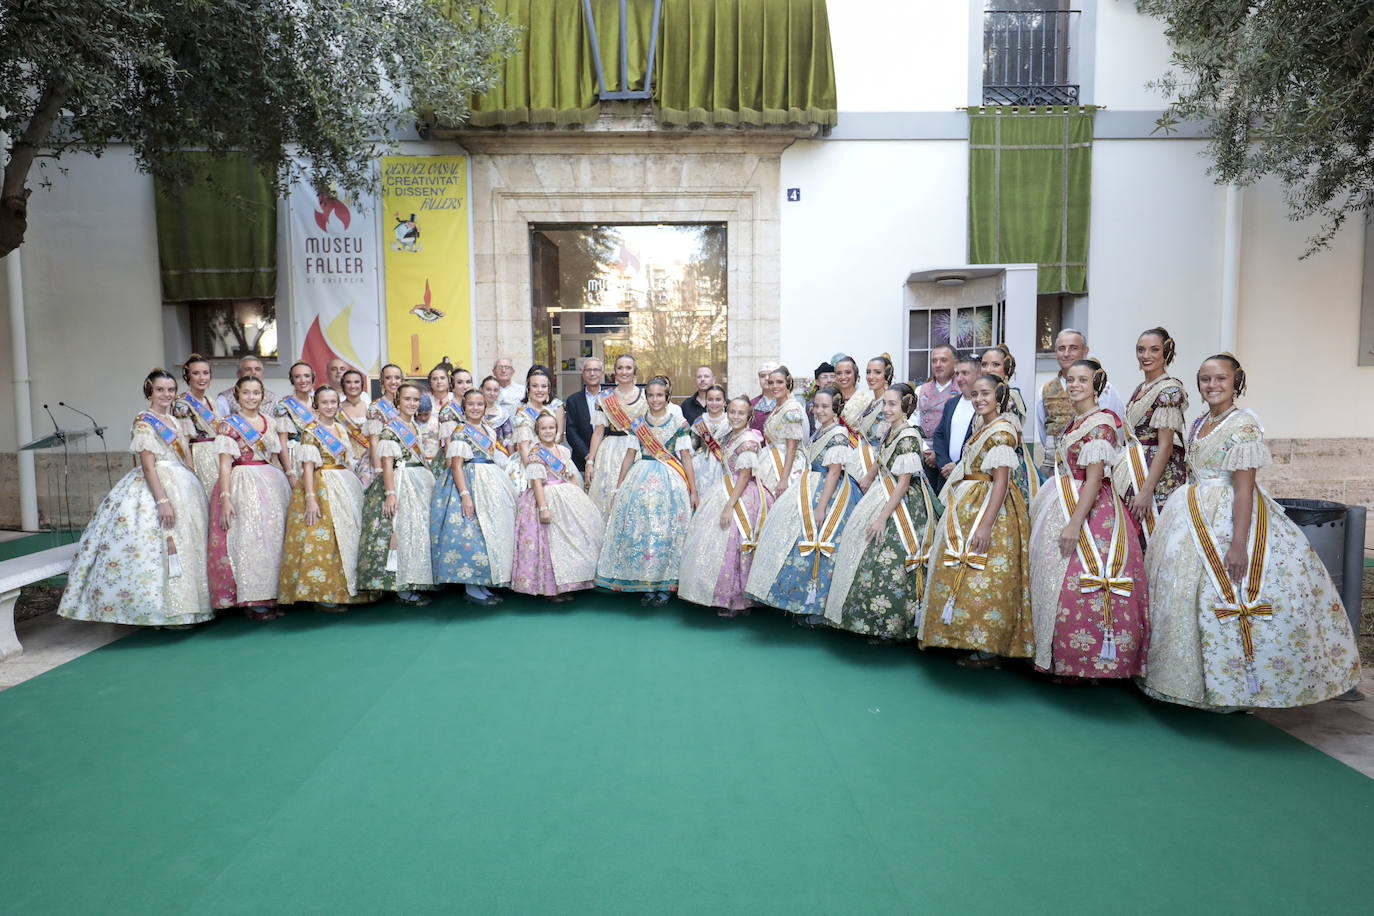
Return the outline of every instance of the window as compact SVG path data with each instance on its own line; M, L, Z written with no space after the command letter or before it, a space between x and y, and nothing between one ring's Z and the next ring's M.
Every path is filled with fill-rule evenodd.
M1086 297L1068 294L1040 294L1037 299L1036 334L1036 349L1039 356L1053 356L1056 337L1066 327L1086 327L1087 317L1085 312L1079 312L1086 305Z
M984 14L983 41L983 105L1027 106L1079 104L1080 86L1071 81L1070 42L1079 12L1068 9L1068 0L990 0Z
M203 300L189 304L192 350L215 359L237 359L247 356L255 356L265 360L276 359L278 352L278 338L275 305L275 299L238 299L234 300Z
M907 378L914 382L922 382L930 377L930 352L935 346L952 345L958 356L977 355L1001 339L1005 320L1005 302L994 305L984 305L912 309L909 313L907 368Z

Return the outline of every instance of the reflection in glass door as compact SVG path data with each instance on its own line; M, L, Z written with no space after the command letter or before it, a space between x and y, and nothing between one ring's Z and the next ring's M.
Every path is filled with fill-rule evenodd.
M553 368L560 398L579 389L582 363L592 356L610 365L623 352L635 355L641 382L660 373L670 379L676 401L695 392L693 377L697 365L711 365L718 381L725 384L727 350L726 227L719 224L594 225L551 224L531 226L532 310L535 361Z
M935 346L952 345L958 356L980 355L983 350L1002 340L1003 328L1005 324L1005 302L1000 301L994 305L982 305L910 309L908 316L908 356L907 365L908 379L919 383L930 377L930 352Z

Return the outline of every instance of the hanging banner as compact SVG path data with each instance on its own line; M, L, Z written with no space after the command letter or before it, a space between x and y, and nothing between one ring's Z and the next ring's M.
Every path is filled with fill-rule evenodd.
M384 252L388 360L402 366L407 375L424 375L446 355L456 365L472 366L469 258L468 163L467 156L390 156L382 158L382 231L386 242Z
M380 315L377 240L377 209L375 197L356 201L318 192L307 180L293 185L289 196L291 253L290 259L292 320L298 359L311 363L320 384L327 379L327 364L337 357L375 378L381 366Z

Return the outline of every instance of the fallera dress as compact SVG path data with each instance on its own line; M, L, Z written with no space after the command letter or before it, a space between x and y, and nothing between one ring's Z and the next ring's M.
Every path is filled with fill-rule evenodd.
M861 480L872 466L877 463L882 440L877 428L883 423L881 402L871 389L865 387L856 391L855 397L845 402L841 415L856 441L848 470L855 481Z
M831 626L884 639L903 640L915 637L925 593L925 570L941 508L929 488L922 461L923 443L917 428L903 426L878 452L878 476L851 513L835 559L834 576L825 605L825 617ZM882 536L870 542L866 531L894 493L898 477L911 474L906 494L888 519Z
M1187 475L1184 442L1184 414L1188 405L1186 390L1179 380L1166 375L1138 386L1125 406L1125 424L1128 434L1126 445L1112 470L1112 480L1117 491L1127 503L1135 496L1138 482L1145 482L1164 436L1174 437L1174 448L1154 491L1155 512L1145 521L1144 534L1148 538L1158 520L1158 514L1174 491L1187 482Z
M1032 506L1030 568L1036 668L1056 675L1089 678L1123 678L1140 676L1145 671L1149 638L1148 591L1138 526L1106 475L1119 451L1120 435L1112 412L1096 409L1072 421L1058 441L1056 475L1045 483ZM1077 504L1089 466L1102 463L1105 475L1082 529L1078 548L1067 558L1062 555L1058 541Z
M636 389L633 399L628 403L621 401L613 388L602 388L591 418L593 427L605 425L606 429L597 452L592 481L587 493L604 517L608 517L623 458L627 450L631 449L629 427L634 420L646 415L648 411L647 402L642 390Z
M194 472L184 463L190 447L173 417L145 411L133 420L130 450L137 458L143 451L152 452L159 481L175 515L172 529L159 527L155 499L145 480L141 464L124 475L104 498L84 532L59 605L59 615L77 620L148 626L187 625L212 619L206 564L207 512L204 491Z
M528 595L549 596L592 588L603 540L604 523L600 513L581 487L570 449L565 445L557 444L551 448L536 443L530 451L524 476L532 484L520 496L516 507L514 565L511 581L512 590ZM542 482L545 502L550 511L550 522L540 523L533 483L536 479Z
M278 599L278 603L311 602L341 604L365 602L373 597L357 588L357 567L365 489L351 468L347 428L340 419L328 424L322 419L302 431L299 449L302 470L307 463L313 467L314 491L321 516L313 525L307 525L304 477L293 491L288 511Z
M805 457L801 449L807 438L808 425L805 410L801 403L789 395L779 403L770 414L763 427L764 448L760 455L756 476L761 486L768 490L771 496L776 497L799 479L805 467ZM788 440L797 440L797 449L787 481L781 481L780 476L784 467Z
M1016 451L1020 436L1014 423L1003 414L977 432L965 446L960 461L942 493L946 506L929 560L927 593L919 635L921 645L986 651L1000 656L1030 658L1034 652L1028 570L1029 513L1020 490L1010 484L993 521L990 546L985 556L972 552L968 544L989 504L994 470L1001 468L1014 469L1019 461Z
M366 419L356 420L344 413L342 409L338 412L338 418L348 434L350 457L350 466L365 489L369 486L376 474L370 463L370 445L367 430L368 423Z
M763 439L757 431L747 427L742 431L727 436L722 448L723 472L708 489L698 489L699 504L690 524L683 553L678 591L679 598L701 605L736 611L746 609L752 604L745 592L760 528L772 499L751 474L757 468ZM740 473L747 470L751 475L732 513L729 527L720 528L720 519Z
M1306 537L1258 483L1251 506L1251 534L1246 548L1247 574L1239 584L1225 575L1224 558L1231 545L1235 507L1234 472L1272 464L1260 422L1253 412L1238 407L1205 436L1198 435L1205 415L1192 426L1187 447L1189 482L1175 491L1164 507L1145 556L1151 603L1150 666L1141 686L1154 698L1203 708L1290 707L1312 704L1343 694L1360 682L1360 663L1349 620L1336 587Z
M854 451L849 433L836 422L816 431L806 445L805 469L797 485L772 504L760 531L746 588L747 595L756 602L795 614L822 614L833 577L836 547L846 530L850 514L861 498L860 489L845 469L850 464ZM827 473L833 468L839 468L839 475L829 501L823 506L819 503Z
M187 436L190 446L192 467L207 496L213 489L219 474L218 453L213 445L217 432L217 417L215 413L215 402L211 399L201 400L186 391L173 402L172 413L183 425L183 433Z
M260 413L255 421L237 413L221 420L215 444L219 453L232 458L229 491L235 515L227 532L221 525L223 506L220 481L216 483L210 497L208 548L209 583L212 605L217 609L253 606L269 606L276 603L287 512L292 492L285 473L268 459L281 450L275 425Z
M692 460L696 484L700 496L709 493L720 482L724 473L721 454L721 445L730 431L729 417L723 412L718 418L712 418L707 414L702 414L692 425L692 439L695 449Z
M288 460L286 464L299 481L301 469L300 455L302 434L306 427L317 419L313 409L308 402L294 393L279 400L273 411L276 433L287 435Z
M506 454L489 426L464 423L452 431L445 454L447 458L461 458L463 472L473 503L473 518L463 516L461 494L446 462L434 492L429 531L429 538L436 582L502 587L510 584L514 558L516 486L504 469L506 464L517 459Z
M690 496L684 473L679 472L682 452L691 453L690 435L679 407L670 404L664 417L654 422L647 414L635 422L658 446L646 446L636 434L626 437L629 449L637 456L614 499L608 515L596 579L597 587L628 592L677 590L682 551L692 513ZM598 454L597 477L602 473Z
M435 431L397 417L380 430L377 447L380 457L394 459L393 481L397 499L396 513L389 520L384 513L386 497L385 474L380 471L364 493L357 584L359 590L392 592L426 590L434 587L429 535L431 503L436 481L425 453L437 450L437 436Z

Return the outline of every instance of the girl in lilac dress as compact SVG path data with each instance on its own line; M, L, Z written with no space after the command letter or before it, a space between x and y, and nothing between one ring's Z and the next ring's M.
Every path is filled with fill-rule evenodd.
M729 402L726 412L730 426L721 447L723 478L701 494L699 507L691 521L683 551L678 588L679 597L694 603L718 608L718 616L735 617L752 605L745 592L754 550L771 498L754 477L763 443L762 436L750 427L752 409L747 399L740 397Z
M568 446L558 443L559 425L556 417L548 412L540 414L532 426L537 439L529 445L525 466L526 490L521 494L516 509L514 562L510 588L519 593L546 597L555 602L569 601L571 592L593 588L604 528L601 513L582 489Z

